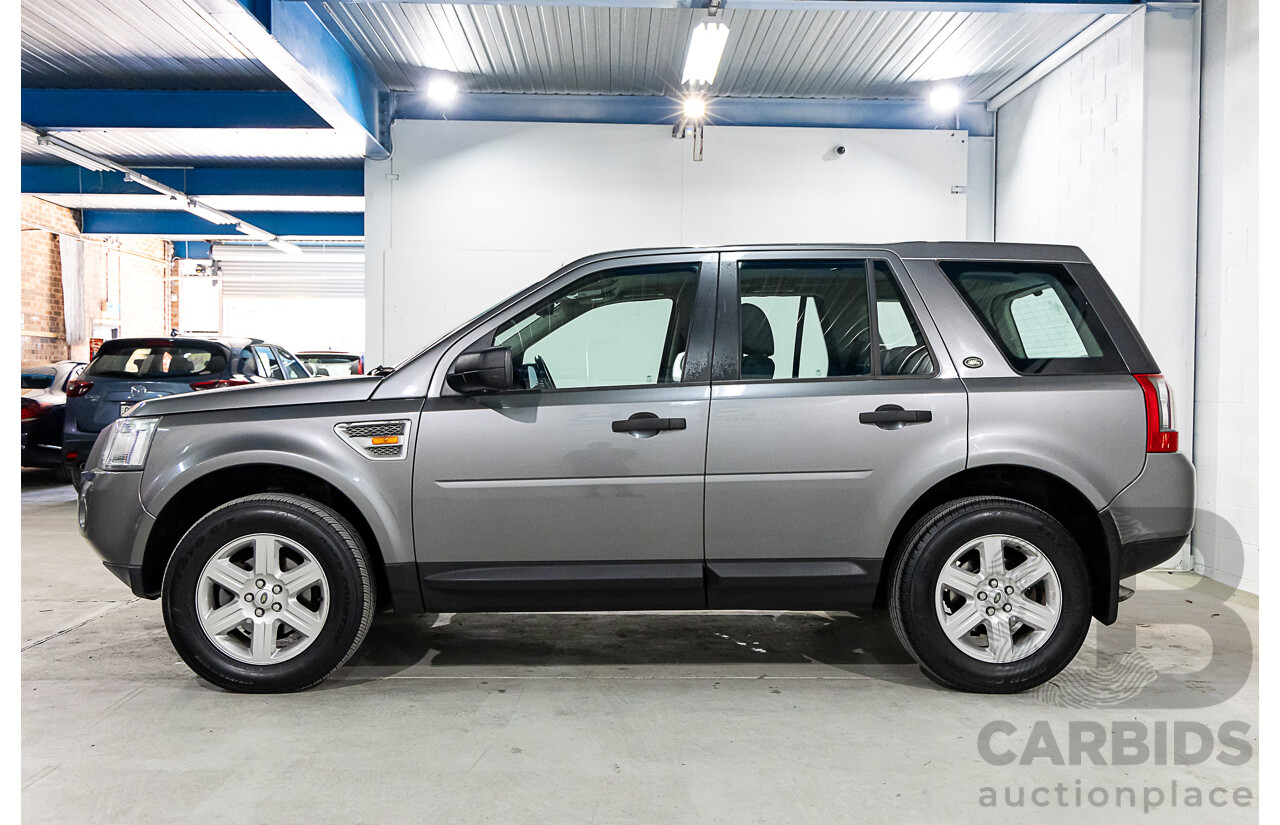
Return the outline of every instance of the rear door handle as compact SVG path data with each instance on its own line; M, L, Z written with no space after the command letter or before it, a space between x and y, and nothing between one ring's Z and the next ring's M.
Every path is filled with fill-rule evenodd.
M642 412L633 414L629 419L612 421L612 431L616 433L653 433L672 430L686 430L686 420L682 418L660 418L652 413Z
M887 425L902 425L914 423L926 423L932 421L932 412L928 410L907 410L897 405L881 405L873 412L866 412L860 413L859 418L860 423L882 426Z

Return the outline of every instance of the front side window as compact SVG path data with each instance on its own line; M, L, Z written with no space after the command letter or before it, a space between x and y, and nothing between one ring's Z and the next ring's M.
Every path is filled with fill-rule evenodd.
M1104 373L1125 371L1122 358L1087 298L1062 264L1011 262L970 262L948 261L939 264L987 330L1015 370L1025 373Z
M282 361L287 378L291 380L307 378L313 377L307 369L297 358L287 351L280 349L276 349Z
M881 375L928 375L934 371L929 351L884 261L874 262L875 317L879 325L879 343L877 347L866 261L816 260L800 261L744 261L739 264L741 358L740 375L742 380L766 380L862 377Z
M494 334L493 345L511 347L516 374L516 388L541 390L662 384L681 382L700 265L690 263L607 270L581 279L524 314L501 325Z

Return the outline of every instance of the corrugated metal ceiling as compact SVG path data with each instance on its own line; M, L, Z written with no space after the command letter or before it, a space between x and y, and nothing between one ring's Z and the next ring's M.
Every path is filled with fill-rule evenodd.
M215 28L203 12L184 0L21 0L21 85L31 88L189 89L227 89L272 90L285 88L274 75Z
M665 95L678 90L689 34L696 23L707 18L705 10L326 2L322 6L349 51L368 60L390 89L423 90L431 70L459 73L467 90L476 92ZM1088 14L728 10L715 18L729 25L731 33L713 91L716 96L807 98L920 98L931 81L954 80L971 100L986 100L1022 75L1098 18Z

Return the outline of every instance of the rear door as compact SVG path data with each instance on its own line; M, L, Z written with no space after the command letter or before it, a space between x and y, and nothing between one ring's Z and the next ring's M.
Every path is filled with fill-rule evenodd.
M966 457L966 395L938 336L897 259L885 252L753 252L722 255L707 456L706 558L710 607L821 609L864 606L873 600L884 555L898 520L917 496L938 480L964 468Z
M636 257L590 264L544 288L459 341L443 359L420 418L413 487L415 541L424 596L430 610L695 608L703 606L703 489L717 255L705 253ZM511 391L461 397L443 384L442 375L459 353L491 346L511 347L519 386Z

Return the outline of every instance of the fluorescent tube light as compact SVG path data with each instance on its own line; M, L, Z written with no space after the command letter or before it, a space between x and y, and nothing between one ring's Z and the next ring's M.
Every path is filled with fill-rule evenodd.
M705 84L709 85L714 82L729 33L729 28L724 23L701 23L692 31L683 72L683 83Z
M262 241L270 241L277 237L272 234L246 223L236 223L235 228L240 232L255 240Z
M192 214L212 223L224 225L238 223L235 217L219 211L205 205L193 199L187 199L184 209Z
M46 151L54 155L91 171L102 172L115 171L114 167L101 162L88 153L80 151L66 143L47 135L40 135L37 139L37 145Z
M685 117L691 120L700 120L705 117L707 106L706 100L699 96L692 96L685 99L683 106L683 112Z
M932 108L936 110L947 111L955 111L961 103L959 89L951 85L944 85L933 88L929 94L929 101Z
M295 255L301 255L303 251L300 247L290 242L277 238L266 241L269 246L282 252Z

